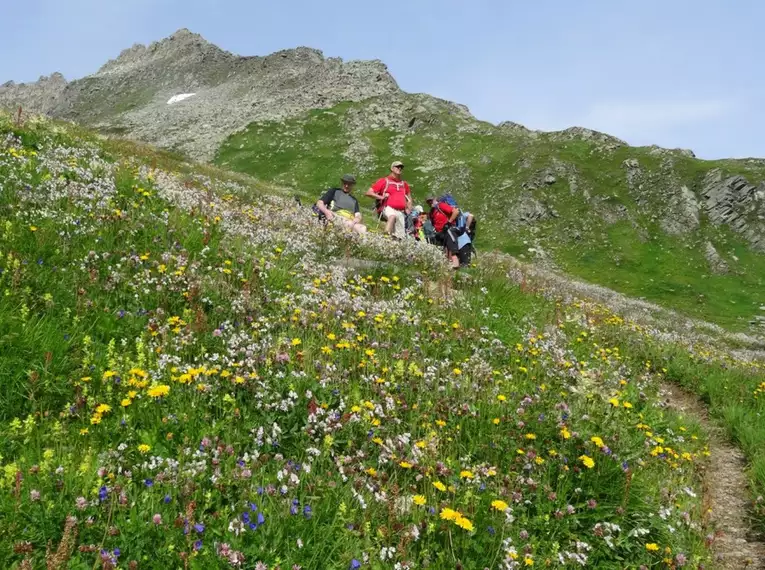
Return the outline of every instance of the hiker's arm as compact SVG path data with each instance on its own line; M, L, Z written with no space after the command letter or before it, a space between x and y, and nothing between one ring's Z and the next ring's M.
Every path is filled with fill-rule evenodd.
M449 223L454 223L455 219L456 220L459 215L460 211L457 207L453 207L452 210L451 216L449 218Z
M324 202L321 199L317 201L316 205L319 210L329 219L333 219L334 215L326 206Z
M366 193L365 196L371 197L379 200L387 198L389 196L387 192L384 191L386 186L386 180L383 178L374 183L369 189Z
M386 192L379 193L375 191L374 187L370 187L368 191L364 194L365 196L377 199L384 199L386 198L390 195Z

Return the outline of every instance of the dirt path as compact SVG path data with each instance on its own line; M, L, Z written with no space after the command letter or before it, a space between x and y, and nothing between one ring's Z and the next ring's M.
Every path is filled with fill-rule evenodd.
M662 390L669 406L675 409L692 415L698 419L709 435L710 464L705 474L704 484L707 504L711 510L710 519L713 528L722 533L714 542L713 548L717 555L719 566L724 570L765 570L765 542L750 533L751 526L749 522L748 509L750 497L746 478L744 474L745 462L743 453L727 441L724 433L714 422L709 419L707 410L697 397L673 385L663 385Z

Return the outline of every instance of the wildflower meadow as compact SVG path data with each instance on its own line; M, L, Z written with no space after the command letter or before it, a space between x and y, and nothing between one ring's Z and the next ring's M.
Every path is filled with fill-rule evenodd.
M0 118L0 568L93 569L183 568L330 569L702 568L714 560L709 546L714 540L702 483L709 443L698 419L672 411L661 394L672 371L640 350L634 339L657 338L605 309L524 292L496 267L478 267L454 276L437 250L425 244L392 242L378 234L354 235L315 223L308 208L240 176L188 165L147 149L109 143L72 127L35 119L22 126ZM748 396L762 405L764 383ZM688 358L714 359L685 347Z

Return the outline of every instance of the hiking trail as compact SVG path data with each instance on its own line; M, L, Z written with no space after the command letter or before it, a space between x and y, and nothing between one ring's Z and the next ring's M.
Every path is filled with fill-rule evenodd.
M695 396L675 385L664 384L661 388L668 406L676 410L690 414L697 418L709 436L709 464L705 471L703 486L706 500L711 510L709 521L714 529L722 534L715 539L712 548L716 555L717 563L722 570L765 570L765 542L752 532L748 510L750 499L747 481L744 473L745 461L743 453L728 440L723 430L710 418L706 406Z

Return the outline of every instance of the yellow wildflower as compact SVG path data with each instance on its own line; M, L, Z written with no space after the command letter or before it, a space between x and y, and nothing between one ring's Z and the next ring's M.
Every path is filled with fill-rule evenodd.
M422 495L414 495L413 497L413 501L416 505L421 506L426 504L426 498Z
M494 500L491 504L492 508L493 508L499 511L503 512L507 510L509 506L505 501L499 500Z
M446 491L446 487L443 483L439 481L436 481L432 483L435 488L443 492L444 491Z
M591 469L594 467L595 463L593 459L586 455L583 455L578 458L581 460L585 467Z
M459 512L449 508L443 508L440 513L440 518L444 520L452 521L456 521L461 515Z
M148 390L148 394L150 397L157 398L163 397L168 395L170 390L170 386L166 385L158 385L153 387Z
M138 451L143 454L148 453L146 452L150 451L150 446L146 444L141 444L139 445L138 446Z
M471 521L464 517L460 516L454 521L457 526L467 531L471 532L475 529Z

